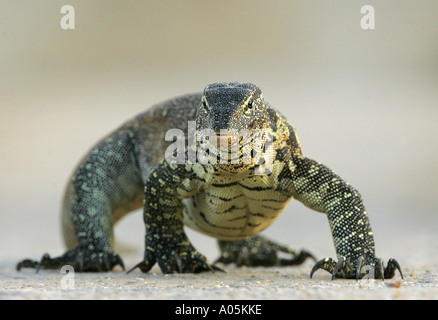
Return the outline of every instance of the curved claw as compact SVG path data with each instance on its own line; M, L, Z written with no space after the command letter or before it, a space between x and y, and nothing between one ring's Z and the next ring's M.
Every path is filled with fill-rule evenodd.
M279 265L284 266L299 265L303 263L308 258L310 258L316 262L317 262L317 260L312 254L305 250L301 250L300 253L293 258L291 259L280 259L278 263Z
M318 270L321 269L325 270L331 273L332 273L336 265L336 262L331 258L326 258L317 262L312 269L310 274L310 278L312 278L314 273Z
M103 262L105 269L106 272L110 271L111 268L109 259L107 255L104 255L103 258Z
M345 257L340 257L339 261L336 264L332 272L332 280L334 280L336 276L336 275L341 268L343 268L345 260L346 260Z
M388 260L388 262L387 266L384 271L384 277L388 279L391 278L395 275L395 270L398 270L400 274L402 279L404 279L404 277L401 268L399 264L395 259L392 258Z
M357 282L359 279L361 270L363 265L363 261L364 261L363 257L359 257L357 262L356 273L356 278L355 278Z
M50 260L50 258L49 254L44 254L40 260L41 261L37 264L36 269L36 273L40 273L38 272L40 271L42 266L45 262Z
M153 263L150 261L142 261L138 263L133 267L129 270L128 269L127 274L131 273L131 272L137 268L138 268L143 272L145 273L149 271L155 263L155 260Z
M210 265L213 270L214 271L212 272L217 271L224 273L228 273L226 271L218 267L213 264L214 265Z
M126 274L129 274L137 268L140 268L144 262L142 261L138 263L133 267L126 272Z
M222 271L224 271L219 268L211 265L204 260L204 259L197 255L192 255L190 260L194 260L200 263L204 270L199 266L196 268L195 268L194 272L197 273L204 271L209 271L214 272L215 270L215 268L220 270Z
M58 262L59 258L51 258L49 254L45 253L47 254L44 254L40 260L40 261L35 264L36 273L39 273L40 270L48 268L49 269L55 269L60 267Z
M309 252L305 250L302 250L299 255L303 255L306 258L310 258L314 261L315 261L316 263L317 259L314 255Z
M181 259L180 258L176 252L172 252L172 255L176 263L177 267L177 271L178 273L182 273L183 272L182 267Z
M118 254L115 256L116 262L115 266L118 265L122 268L123 271L125 271L125 267L123 261L119 255Z
M19 271L23 268L36 268L38 266L39 262L33 260L27 259L24 260L19 262L16 266L16 270Z
M377 259L376 264L376 268L378 268L378 270L382 279L383 282L385 279L384 273L384 269L382 259Z

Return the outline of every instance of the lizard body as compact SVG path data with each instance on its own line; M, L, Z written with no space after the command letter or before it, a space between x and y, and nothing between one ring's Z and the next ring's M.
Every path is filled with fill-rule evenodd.
M74 172L66 190L62 213L63 234L68 250L64 255L55 258L45 255L41 261L23 260L16 267L57 268L69 263L79 271L108 271L117 265L124 266L121 259L113 250L113 226L122 216L143 206L146 231L144 259L136 266L146 273L157 262L164 273L179 272L197 272L218 269L193 247L184 232L184 225L219 239L221 255L217 262L253 265L292 265L301 263L311 255L305 251L298 253L288 247L280 245L258 234L272 224L292 198L297 199L312 209L327 214L339 262L329 258L318 261L311 274L320 268L331 272L333 277L357 279L365 275L360 271L364 264L374 266L376 278L391 278L400 267L394 259L390 259L385 269L381 260L376 258L372 231L360 194L331 170L323 165L304 156L297 135L288 121L264 100L260 89L252 84L228 83L215 83L207 86L203 93L189 94L160 103L121 126L91 149ZM193 140L188 136L184 136L183 147L184 162L169 161L166 155L169 145L168 130L190 131L190 121L196 124L197 134L208 128L220 138L214 141L203 133ZM198 148L198 154L207 147L206 163L189 157L193 147ZM222 141L237 153L221 153ZM276 254L281 251L291 254L291 259L278 259ZM254 135L238 135L242 132L263 132L256 139ZM253 146L248 160L247 145Z

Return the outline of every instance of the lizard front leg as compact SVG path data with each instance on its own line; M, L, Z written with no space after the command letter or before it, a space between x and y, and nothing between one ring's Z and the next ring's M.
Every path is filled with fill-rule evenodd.
M289 167L288 173L282 177L281 184L292 192L293 196L307 206L317 211L326 213L330 226L338 259L338 262L330 258L326 258L318 262L312 270L311 277L317 269L324 269L332 274L332 279L337 278L362 278L366 273L362 272L362 267L366 265L371 266L374 270L375 279L392 278L397 268L403 278L400 267L396 260L390 259L385 269L382 260L375 256L375 245L371 226L360 194L331 170L324 165L300 155L293 155Z
M148 272L157 262L163 273L172 273L176 271L180 273L199 273L197 272L219 270L218 268L210 265L205 257L195 249L185 234L183 226L183 206L181 200L192 196L197 192L200 182L204 180L207 173L201 164L192 165L180 164L170 164L163 160L151 174L145 184L144 219L146 231L144 259L129 271L130 272L138 267L143 272ZM193 170L196 165L198 170Z

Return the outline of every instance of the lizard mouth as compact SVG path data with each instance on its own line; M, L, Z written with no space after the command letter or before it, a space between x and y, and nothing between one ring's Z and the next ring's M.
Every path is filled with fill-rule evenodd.
M218 150L223 150L221 151L229 154L234 153L240 153L248 148L251 148L252 142L252 138L248 136L235 134L231 133L216 133L217 138L216 141L216 146Z
M228 171L241 171L253 166L259 162L259 159L264 147L265 141L264 133L260 131L256 132L248 130L244 132L240 131L235 133L234 131L221 130L221 132L213 131L213 136L205 136L207 139L201 139L200 147L201 153L208 161L226 169Z
M229 132L227 133L216 133L217 138L216 140L215 151L212 153L216 153L217 159L217 164L222 167L230 169L233 168L239 171L249 166L253 165L251 147L252 149L252 139L250 136L234 134Z

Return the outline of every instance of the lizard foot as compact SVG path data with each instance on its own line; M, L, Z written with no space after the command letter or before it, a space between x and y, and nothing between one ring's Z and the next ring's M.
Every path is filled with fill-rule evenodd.
M171 252L170 259L160 259L158 263L163 273L167 274L175 272L182 273L198 273L206 271L210 271L212 272L216 271L225 272L225 271L213 265L210 265L204 257L197 253L184 254L182 257L175 252ZM157 261L154 259L146 259L142 261L136 265L127 272L129 274L138 267L142 272L147 273L153 266Z
M104 253L100 252L98 253L86 251L77 248L66 251L66 253L59 257L51 258L48 254L44 254L40 261L38 261L27 259L23 260L17 264L16 268L18 272L23 268L34 268L37 272L41 269L59 269L66 265L71 265L76 272L107 272L112 270L117 265L121 266L123 270L125 269L123 262L119 255L112 253Z
M367 259L360 257L353 263L351 263L350 258L340 257L339 261L337 262L331 258L326 258L317 262L311 271L310 278L312 278L313 274L319 269L325 270L332 274L332 280L336 278L353 279L359 280L368 274L371 278L384 280L394 277L396 270L398 270L403 280L403 274L399 263L394 259L390 258L385 269L382 259L376 258Z
M213 264L220 263L227 264L234 263L238 266L282 266L301 265L308 257L316 261L315 257L310 253L305 250L303 250L297 253L291 248L287 246L279 244L263 236L255 236L250 238L232 241L219 240L218 242L221 253L221 256ZM292 256L291 258L279 258L277 253L285 253Z
M206 271L220 271L224 272L223 270L210 264L207 259L194 248L184 233L177 234L172 238L167 238L165 243L156 240L161 238L159 237L155 237L152 229L146 236L146 247L144 259L128 271L129 273L138 268L143 272L146 273L157 263L164 274L167 274L175 272L182 273L198 273Z

